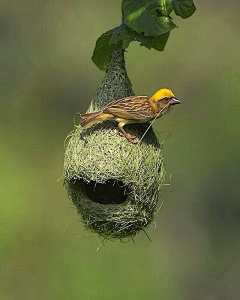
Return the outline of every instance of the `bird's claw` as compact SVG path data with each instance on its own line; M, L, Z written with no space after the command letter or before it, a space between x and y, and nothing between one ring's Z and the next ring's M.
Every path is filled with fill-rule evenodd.
M134 144L136 144L140 142L140 141L135 139L131 137L131 138L128 139L128 141Z
M135 139L137 137L133 136L128 136L128 137L123 134L123 133L118 131L117 134L120 136L125 138L130 142L134 144L140 143L139 142L139 140Z

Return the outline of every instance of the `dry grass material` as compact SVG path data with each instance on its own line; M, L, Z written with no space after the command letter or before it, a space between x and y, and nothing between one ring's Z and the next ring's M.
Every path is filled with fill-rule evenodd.
M85 129L77 126L69 138L66 147L64 169L64 183L70 197L75 205L85 227L97 233L105 239L118 239L131 238L150 224L154 217L161 188L163 183L165 172L163 166L162 148L149 124L137 124L126 126L126 131L140 139L144 136L140 143L135 145L118 135L117 123L110 121L106 121ZM107 103L113 100L133 95L131 83L126 73L123 50L114 53L109 60L105 77L97 90L88 112L99 110Z

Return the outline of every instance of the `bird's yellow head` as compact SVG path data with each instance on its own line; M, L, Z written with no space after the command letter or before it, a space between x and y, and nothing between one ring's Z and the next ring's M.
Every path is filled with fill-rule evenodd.
M170 89L165 88L158 90L151 98L151 99L153 102L157 102L166 98L170 98L169 99L174 97L175 96L173 92Z
M163 104L169 104L171 106L176 104L180 104L181 102L176 98L174 94L170 89L165 88L158 90L150 99L150 100L153 104L154 105L158 105L162 103Z

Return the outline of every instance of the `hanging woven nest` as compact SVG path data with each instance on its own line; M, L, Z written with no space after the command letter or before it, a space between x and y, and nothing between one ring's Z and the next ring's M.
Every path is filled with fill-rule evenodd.
M72 201L75 205L86 229L94 231L106 239L122 239L128 237L132 237L151 223L155 214L159 195L164 178L162 149L152 129L147 130L150 123L125 126L127 131L139 139L145 135L139 144L135 145L117 134L118 130L116 122L110 121L105 121L94 125L87 129L83 129L77 126L71 135L66 146L64 170L64 184ZM99 111L112 100L134 95L131 84L126 72L124 58L124 50L120 50L113 53L108 60L105 76L98 89L87 112Z

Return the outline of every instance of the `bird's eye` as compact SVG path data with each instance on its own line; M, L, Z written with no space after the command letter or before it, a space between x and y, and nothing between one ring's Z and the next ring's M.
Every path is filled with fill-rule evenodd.
M164 100L168 100L170 98L166 97L165 96Z

